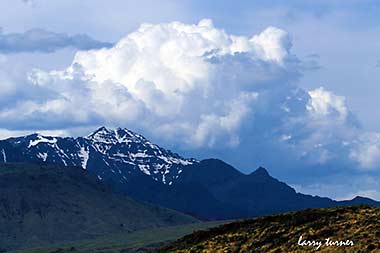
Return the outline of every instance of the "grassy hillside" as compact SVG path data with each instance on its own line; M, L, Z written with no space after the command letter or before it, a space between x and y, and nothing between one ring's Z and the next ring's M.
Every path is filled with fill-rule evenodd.
M125 195L116 193L106 185L102 184L95 176L77 168L61 168L56 166L44 165L12 164L1 164L0 169L0 248L10 250L62 242L95 238L112 233L126 233L138 230L183 224L197 223L198 220L175 211L137 202Z
M51 252L60 253L68 252L75 253L100 253L141 252L150 251L158 246L175 240L187 234L189 234L197 230L218 226L226 222L227 221L213 221L215 222L197 223L191 224L157 228L140 230L132 232L126 232L103 236L92 239L69 242L63 244L53 245L37 248L33 248L6 252L9 253L53 253Z
M376 207L362 206L354 206L352 207L345 207L322 209L310 209L302 211L269 216L255 219L240 221L224 225L205 231L199 231L185 237L161 249L160 252L179 252L183 253L192 252L208 252L212 253L223 252L259 252L272 253L295 252L350 252L354 253L380 252L380 208ZM325 244L328 237L330 242L343 241L347 246L334 246ZM300 244L307 243L303 246L299 245L300 236L302 236ZM346 240L351 240L354 246L349 246L352 243ZM322 245L317 249L319 241ZM311 242L304 242L306 240Z

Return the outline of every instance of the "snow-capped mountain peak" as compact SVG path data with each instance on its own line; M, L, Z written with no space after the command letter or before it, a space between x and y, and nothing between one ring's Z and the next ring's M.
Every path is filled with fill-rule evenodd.
M111 129L106 127L101 127L85 137L71 138L73 137L55 137L36 134L0 141L0 150L3 158L0 162L4 161L11 162L44 162L57 164L65 166L78 166L84 169L90 170L97 174L99 179L112 179L124 184L137 175L144 174L159 182L170 185L179 178L184 166L198 162L196 160L184 158L151 142L141 135L124 128Z
M125 128L123 128L111 129L103 126L98 129L84 138L85 138L94 142L108 143L112 144L119 143L140 142L139 143L143 142L147 142L147 141L144 137Z

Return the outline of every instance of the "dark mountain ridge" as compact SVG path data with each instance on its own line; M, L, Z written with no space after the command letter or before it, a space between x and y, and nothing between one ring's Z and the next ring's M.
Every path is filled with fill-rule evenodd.
M208 159L201 161L184 158L177 154L153 144L142 136L127 129L119 128L115 130L102 127L86 137L68 138L42 136L37 134L0 141L0 161L3 153L3 162L17 162L50 163L62 166L78 166L97 175L98 180L107 183L119 191L126 193L134 199L170 208L196 217L205 220L212 220L254 217L269 214L315 207L328 207L342 205L361 204L380 205L380 203L366 198L357 198L347 201L335 201L331 199L297 193L294 189L282 182L270 176L267 170L261 167L248 175L242 173L233 167L218 159Z
M187 183L197 183L204 187L217 199L229 205L247 210L251 217L274 213L299 210L309 208L340 206L344 205L365 204L376 206L380 206L380 202L375 201L369 198L357 197L352 200L340 201L336 201L329 198L309 195L298 193L291 187L284 183L272 177L265 168L261 167L248 175L242 173L231 166L218 159L207 159L186 168L176 184ZM230 177L218 176L213 176L215 171L220 170ZM209 182L204 178L212 178Z

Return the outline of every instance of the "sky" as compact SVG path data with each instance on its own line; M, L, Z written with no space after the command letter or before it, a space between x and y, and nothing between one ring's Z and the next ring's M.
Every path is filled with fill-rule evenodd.
M187 156L199 158L216 157L224 160L245 173L249 173L259 166L266 166L272 175L294 186L298 191L341 199L362 195L380 200L380 110L375 109L380 97L380 2L367 0L273 1L157 1L39 0L2 0L0 4L0 129L0 139L36 132L52 135L73 136L85 135L102 125L113 127L125 127L140 133L160 145Z

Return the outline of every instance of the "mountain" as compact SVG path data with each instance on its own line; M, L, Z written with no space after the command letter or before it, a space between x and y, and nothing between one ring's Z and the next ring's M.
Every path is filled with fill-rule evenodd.
M97 175L98 180L108 183L118 190L126 193L135 199L171 208L207 220L230 218L234 217L236 212L216 199L204 189L192 185L182 184L177 187L171 187L174 181L178 180L185 167L198 162L194 159L186 159L170 151L153 144L144 137L127 129L110 129L102 127L87 136L75 138L69 137L54 137L35 134L0 141L0 163L18 162L42 164L40 163L54 164L60 166L76 166Z
M338 202L341 203L343 205L359 205L363 204L373 206L380 206L380 202L372 200L372 199L364 197L358 196L350 200L346 200Z
M380 208L376 207L362 206L353 206L349 207L345 207L322 209L309 209L292 213L288 213L235 222L207 230L194 232L157 251L166 253L173 252L183 253L192 252L201 252L205 253L212 252L290 252L379 252L380 246L380 224L379 220L380 212Z
M46 244L83 239L88 239L112 233L125 232L148 228L194 223L199 221L191 217L165 208L137 202L123 194L114 192L111 188L98 180L96 176L77 168L68 167L64 168L54 165L6 164L1 164L0 169L0 248L10 249L26 247L33 247Z
M266 168L260 168L248 175L242 173L233 167L220 160L214 159L208 159L201 161L181 157L181 156L152 143L142 136L127 129L110 129L102 127L89 135L77 138L65 137L53 137L36 134L15 138L0 141L0 162L17 162L48 163L63 166L76 166L95 174L99 180L111 185L119 191L126 193L131 197L137 200L151 203L173 209L193 216L203 220L215 220L253 217L268 214L297 210L314 207L328 207L341 205L362 204L380 205L380 203L369 199L359 197L352 200L339 202L332 199L298 193L288 185L270 176Z
M15 138L0 141L0 159L4 162L42 162L51 163L64 166L76 166L90 170L97 175L100 180L106 179L123 183L128 182L129 178L143 173L151 178L164 184L172 184L179 176L182 171L183 166L195 163L196 160L183 158L150 142L142 136L127 129L109 129L105 127L101 127L94 132L87 136L75 138L69 137L53 137L36 134Z
M324 207L340 205L339 202L327 198L315 197L308 195L298 193L292 188L286 184L270 176L266 169L260 168L248 175L243 174L231 166L220 160L216 159L207 159L186 168L178 181L174 186L178 184L198 184L202 187L204 187L217 199L236 208L248 210L249 216L258 216L266 214L297 210L313 207ZM363 203L358 200L358 204ZM346 204L350 204L349 200Z

